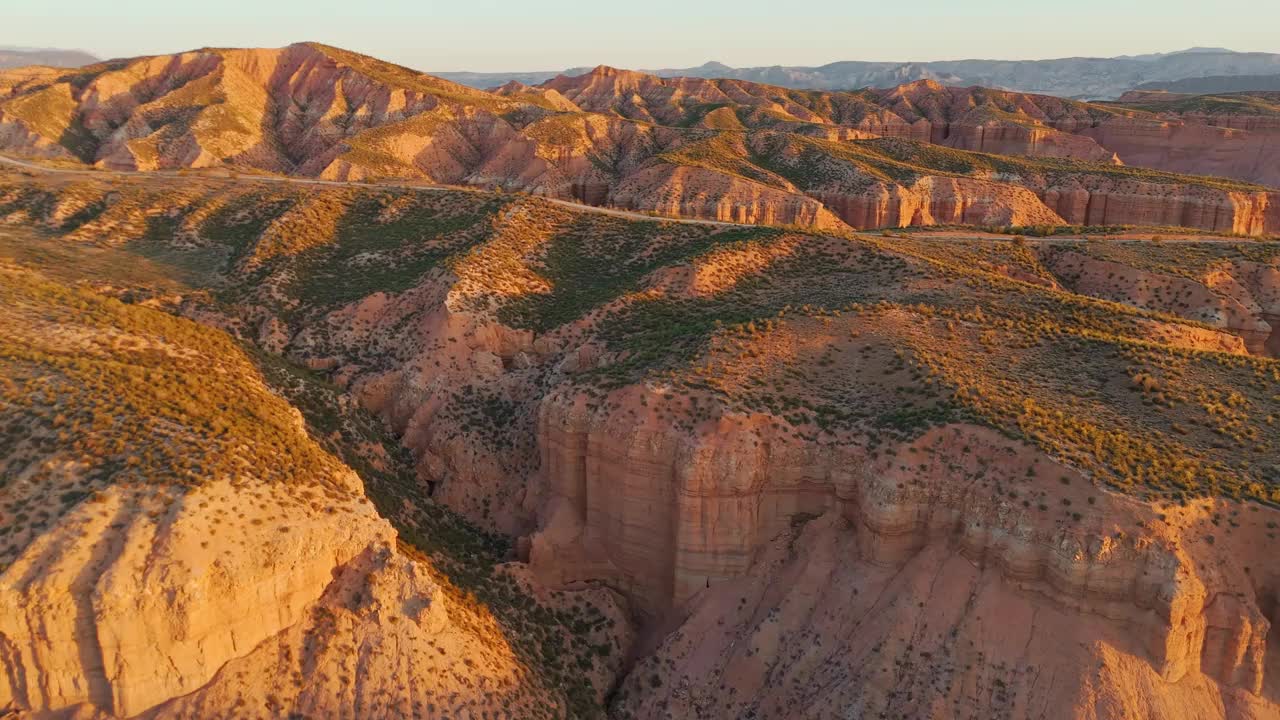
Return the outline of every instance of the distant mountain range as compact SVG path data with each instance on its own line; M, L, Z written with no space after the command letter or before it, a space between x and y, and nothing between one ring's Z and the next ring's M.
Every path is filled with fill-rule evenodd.
M1108 58L1069 58L1042 60L968 60L925 62L885 62L841 61L817 67L779 66L736 68L714 61L694 68L672 68L642 71L661 76L739 79L791 88L835 90L869 87L887 88L918 80L934 80L948 85L967 86L974 85L1084 99L1111 99L1146 83L1178 81L1193 78L1280 74L1280 53L1244 53L1218 48L1192 48L1178 52ZM478 88L496 87L513 80L530 85L539 84L560 74L580 75L590 68L574 68L559 72L523 72L501 73L439 72L434 75Z
M1163 91L1174 93L1197 95L1265 91L1280 91L1280 74L1263 75L1216 76L1199 78L1190 78L1174 81L1145 83L1133 89L1141 91Z
M80 50L68 50L49 48L31 48L11 46L0 46L0 68L9 68L36 65L59 67L77 67L98 62L98 58L91 54Z

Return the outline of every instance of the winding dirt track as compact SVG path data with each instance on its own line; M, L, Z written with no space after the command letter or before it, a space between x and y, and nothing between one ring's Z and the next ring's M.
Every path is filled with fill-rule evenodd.
M478 188L462 186L419 183L415 184L369 183L260 175L238 175L239 179L255 182L268 182L303 185L402 189L422 191L484 192ZM0 164L47 174L77 175L91 177L117 176L150 178L157 177L189 178L193 176L174 171L122 171L98 169L60 168L40 165L0 155ZM542 200L576 210L612 216L634 220L729 227L753 226L748 224L699 219L658 216L612 208L592 206L539 195ZM210 179L233 179L232 177L198 176Z

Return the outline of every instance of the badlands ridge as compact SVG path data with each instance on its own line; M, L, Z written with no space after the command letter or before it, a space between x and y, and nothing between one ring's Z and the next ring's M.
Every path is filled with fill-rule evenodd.
M1092 104L977 88L948 88L926 80L887 90L828 92L794 90L736 80L672 79L601 67L583 76L555 78L537 88L510 84L490 94L336 48L308 43L275 50L200 50L182 54L113 61L74 70L27 68L0 72L0 152L121 170L220 168L341 180L408 179L433 183L495 187L667 215L824 229L944 224L1177 226L1248 235L1271 234L1280 229L1280 202L1268 185L1278 184L1280 116L1273 93L1182 103Z

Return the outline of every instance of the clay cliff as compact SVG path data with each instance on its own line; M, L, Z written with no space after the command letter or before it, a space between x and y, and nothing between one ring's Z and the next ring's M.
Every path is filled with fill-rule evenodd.
M11 267L4 268L7 420L28 419L5 454L6 474L26 480L5 490L6 523L0 628L4 649L0 705L49 711L82 704L126 718L204 685L226 662L293 624L331 581L331 573L371 545L388 542L395 534L363 497L357 476L309 442L297 413L252 380L246 362L232 353L230 341L170 319L148 316L91 295L61 291ZM201 373L231 373L227 383L206 388L190 401L212 404L191 418L168 408L152 416L103 414L161 403ZM217 428L235 428L251 402L259 402L264 445L243 449L218 438ZM295 461L269 473L248 470L273 451ZM95 382L113 384L115 402L93 394ZM214 416L213 407L239 394L224 416ZM89 304L82 320L75 320L76 303ZM146 332L146 322L159 323L159 338ZM71 434L75 445L50 444ZM146 443L146 432L161 434L158 442Z
M1182 172L1238 178L1273 186L1280 183L1280 174L1277 170L1277 141L1280 137L1280 92L1249 92L1223 95L1192 96L1127 94L1114 106L1136 115L1133 120L1107 122L1078 131L1113 150L1128 164Z

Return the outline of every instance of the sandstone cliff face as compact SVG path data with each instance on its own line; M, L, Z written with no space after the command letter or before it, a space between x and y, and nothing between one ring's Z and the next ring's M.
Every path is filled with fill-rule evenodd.
M1223 116L1216 117L1190 114L1158 119L1118 118L1075 131L1115 153L1125 164L1178 172L1237 178L1270 186L1280 185L1279 155L1280 127L1275 118L1259 118Z
M1240 653L1240 631L1218 623L1237 609L1221 594L1206 602L1194 586L1177 594L1206 609L1193 621L1179 610L1168 652L1155 650L1174 663L1153 665L1149 642L1158 639L1140 630L1165 624L1157 611L1096 596L1092 604L1055 591L1043 582L1011 579L998 565L976 560L942 543L930 543L901 565L881 566L861 560L862 538L856 524L832 512L786 534L763 552L749 576L705 590L692 605L683 626L665 638L651 661L641 663L619 693L614 712L629 717L662 717L665 713L702 718L753 715L764 717L825 717L833 707L871 715L1017 717L1040 713L1048 717L1265 718L1275 714L1275 703L1236 685L1214 682L1194 669L1183 673L1181 649L1203 643L1204 652L1182 656L1213 674L1223 653ZM1103 542L1087 553L1092 568L1126 564L1115 556L1132 554ZM1063 642L1064 637L1089 637L1085 642Z
M993 121L975 124L931 126L930 140L935 143L958 149L995 154L1022 155L1037 157L1059 157L1119 164L1119 159L1115 152L1088 138L1070 134L1049 128L1030 127Z
M224 663L293 623L330 582L332 571L371 544L395 537L364 496L359 478L310 439L300 413L269 390L241 350L226 336L153 310L131 306L90 291L57 285L41 275L6 262L0 268L3 388L0 416L10 432L0 455L6 482L0 490L4 532L0 544L0 708L38 712L60 711L77 705L107 716L130 716L205 684Z
M284 492L266 491L256 497L262 506L246 513L244 491L220 482L191 493L152 519L144 499L115 489L68 517L55 529L44 534L4 571L1 592L5 598L0 619L5 683L0 684L0 704L49 711L85 703L111 715L129 717L203 686L224 664L294 623L330 582L332 572L372 544L395 536L367 502L340 513L309 517L295 512L274 516L274 509L292 504Z
M144 713L145 718L225 717L252 709L270 716L303 714L311 716L384 718L481 716L508 712L519 717L563 716L572 712L560 691L532 672L488 609L457 590L427 559L410 560L390 545L373 544L346 564L335 569L333 580L292 626L230 660L205 686ZM602 692L611 681L611 674L585 670ZM518 568L500 570L511 574L520 586L535 592ZM621 635L626 618L616 609L614 619Z
M1073 178L1045 187L1039 191L1045 204L1069 223L1083 225L1143 225L1199 228L1216 232L1255 235L1270 233L1280 227L1280 193L1267 191L1247 192L1219 190L1193 186L1135 181L1099 181L1083 178Z
M836 230L841 222L820 200L797 192L790 192L699 168L662 164L634 173L608 193L609 204L629 209L653 210L662 214L746 224L792 225L821 230Z
M1014 225L1061 224L1063 219L1027 189L988 181L945 177L925 177L910 186L879 183L860 193L815 190L810 192L847 224L857 229L955 224Z
M531 541L532 568L548 581L570 583L594 576L626 591L656 618L683 604L692 616L633 674L617 700L624 715L645 717L674 712L692 717L821 715L834 705L910 714L933 708L989 714L1054 706L1054 715L1149 713L1153 717L1219 716L1266 717L1277 709L1262 699L1270 623L1265 604L1278 578L1271 569L1252 578L1245 569L1260 561L1247 547L1267 530L1257 515L1222 549L1204 541L1198 524L1215 511L1211 504L1165 524L1150 507L1097 489L1074 472L986 429L944 427L875 458L856 445L821 450L779 435L761 418L727 418L685 437L659 419L674 408L656 389L635 388L616 403L616 415L592 418L581 398L558 398L544 405L540 426L543 461L542 529ZM1097 682L1035 683L1036 672L1079 673L1101 661L1106 672ZM1059 645L1061 632L1086 633L1094 642L1066 656L1036 649ZM819 541L784 540L799 521L818 516ZM972 691L992 683L983 674L992 667L1016 671L992 693ZM1013 501L1012 488L1033 488L1030 505ZM967 597L963 609L938 598Z

